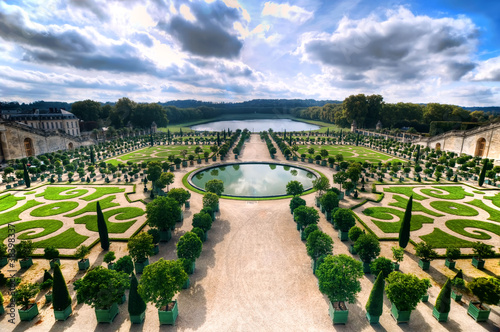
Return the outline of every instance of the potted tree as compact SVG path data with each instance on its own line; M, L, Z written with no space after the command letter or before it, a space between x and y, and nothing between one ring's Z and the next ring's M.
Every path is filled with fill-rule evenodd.
M412 274L404 274L395 270L394 272L390 273L386 281L386 285L385 289L388 298L391 302L391 314L397 323L409 322L411 313L415 308L427 291L427 286L425 282Z
M333 221L336 225L338 227L339 231L338 235L342 242L348 239L348 233L351 227L355 226L355 219L350 209L340 208L335 211L333 217Z
M207 235L207 233L211 228L213 221L212 217L207 213L199 211L201 212L193 215L192 223L192 227L201 229L205 234L205 239Z
M8 256L7 247L4 243L0 243L0 269L8 264Z
M160 232L155 228L151 228L146 232L151 235L153 240L153 254L151 255L155 255L159 253L159 252Z
M322 210L324 209L326 213L326 218L329 222L330 221L332 216L332 210L338 207L339 205L339 199L336 193L330 190L331 191L327 191L323 196L322 194L320 201Z
M293 214L295 209L300 206L305 206L306 204L305 200L303 199L299 196L294 196L291 200L289 205L291 214Z
M362 234L357 240L355 244L355 249L363 263L363 273L371 273L370 266L371 260L377 257L380 253L380 245L378 240L375 235L369 234Z
M77 248L77 249L75 253L75 257L79 259L78 264L79 270L85 270L89 268L90 264L89 259L85 257L89 254L90 250L87 246L83 245L82 245Z
M306 240L312 232L319 230L319 226L318 228L317 224L310 224L304 229L303 234L305 238Z
M361 263L350 257L344 254L334 256L330 255L326 256L323 262L319 267L317 272L319 288L322 293L328 296L329 300L329 314L334 324L346 324L348 317L348 310L345 302L352 303L356 302L356 296L361 290L361 285L359 280L363 275Z
M383 257L379 257L377 258L371 262L370 266L370 270L373 275L377 275L377 277L381 271L383 276L385 279L393 270L393 264L391 260L387 258Z
M470 301L467 313L478 322L483 322L488 320L491 310L488 305L497 305L500 300L500 282L492 277L479 277L473 279L467 286L469 289L479 301Z
M203 242L205 242L207 240L207 236L206 232L202 231L204 230L198 227L193 227L191 231L192 232L196 234L201 240Z
M455 276L451 281L452 287L451 296L456 302L460 302L462 298L462 294L461 291L462 291L466 288L465 286L465 282L463 278L463 273L461 269L460 269Z
M160 241L167 242L171 239L171 229L181 217L181 209L177 201L170 197L161 196L154 199L154 200L146 205L146 212L149 226L158 229L160 233Z
M153 251L153 237L149 234L145 232L140 232L140 233L129 239L127 246L130 255L134 262L136 273L142 273L145 266L149 265L149 261L148 257L152 255Z
M127 255L118 259L116 263L114 264L113 269L119 272L123 272L129 275L133 272L134 268L134 265L131 257Z
M97 321L100 323L104 322L111 323L119 312L118 303L121 302L126 289L130 286L128 275L126 273L108 269L101 266L97 266L89 271L83 278L75 281L74 286L77 293L77 297L78 303L84 303L89 305L94 308Z
M455 260L459 258L461 254L460 249L456 247L447 247L446 250L445 257L446 255L445 266L451 269L454 269L456 264Z
M44 249L44 258L48 260L49 260L50 268L53 269L55 264L60 264L59 255L59 251L53 246L49 246Z
M138 282L136 276L132 274L130 283L129 300L128 305L128 309L130 320L133 324L139 324L143 322L145 318L145 314L147 305L146 304L138 292Z
M418 264L424 271L429 269L430 267L430 263L433 259L437 257L437 252L434 250L432 245L427 243L424 241L419 243L415 244L416 257L417 255L420 259Z
M200 256L202 249L202 242L200 238L196 234L191 232L187 232L182 236L180 238L176 245L177 251L177 255L178 257L186 260L189 267L186 273L190 274L194 273L195 267L195 260Z
M309 234L306 242L306 246L307 254L311 257L312 261L312 265L313 273L315 274L317 269L319 266L323 257L327 255L331 255L333 250L333 241L329 235L319 230L316 230Z
M39 314L37 304L32 302L34 298L39 291L39 286L34 283L23 283L18 286L15 292L15 304L21 307L18 309L19 315L21 321L30 321Z
M393 246L395 247L391 247L391 249L393 256L393 260L395 261L393 264L394 271L399 271L400 262L402 262L404 258L404 248Z
M312 207L302 206L298 206L294 211L294 220L296 221L297 225L297 230L301 231L301 233L303 232L304 228L311 224L317 224L319 220L319 215L317 211L317 210ZM303 235L300 237L304 239Z
M4 298L1 291L0 292L0 315L4 314L5 310L4 305L3 307Z
M203 202L203 206L204 208L207 207L211 208L214 212L218 212L219 210L219 196L213 193L209 192L205 193L202 200Z
M349 247L349 252L354 255L358 254L357 253L354 247L354 244L356 241L364 232L362 229L357 226L352 226L348 233L349 238L351 241L352 242Z
M113 269L113 262L116 258L115 254L113 251L109 251L104 255L103 260L106 264L107 262L108 268L109 269Z
M160 258L158 261L146 267L139 283L138 292L146 302L152 302L158 309L159 318L160 324L167 324L174 325L178 314L178 310L177 301L173 301L173 297L180 291L187 280L188 276L183 267L181 261L170 261Z
M22 269L26 269L33 265L33 262L31 256L33 253L35 249L33 242L30 240L24 240L19 243L15 245L16 258L21 260L20 261L20 265Z
M54 268L53 287L53 302L54 316L56 320L66 320L72 312L71 300L65 280L61 272L59 264L56 264Z
M494 254L492 247L494 247L478 241L474 243L473 248L474 255L472 259L472 265L479 269L484 269L485 262L484 258L492 257Z
M451 299L451 282L449 278L448 278L440 292L437 298L436 303L433 309L433 316L440 322L446 322L448 319L448 315L450 311Z
M42 283L39 286L40 290L47 290L47 292L45 295L46 303L51 302L53 297L52 291L51 291L53 284L53 278L51 274L46 270L45 269Z
M380 271L371 291L369 297L368 301L366 304L365 308L367 312L366 316L370 324L376 324L379 322L379 318L382 314L383 310L383 299L385 283L385 278L382 271Z

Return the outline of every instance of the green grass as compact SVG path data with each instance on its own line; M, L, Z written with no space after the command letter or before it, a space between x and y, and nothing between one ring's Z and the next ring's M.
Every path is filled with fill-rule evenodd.
M145 211L139 208L135 207L123 207L116 209L103 211L103 213L109 233L123 233L127 231L137 220L133 220L126 222L118 222L120 223L111 222L107 219L114 215L117 220L126 220L144 215ZM97 215L93 214L92 215L88 215L75 219L75 224L86 224L86 228L91 231L98 232L97 221Z
M487 240L492 238L489 234L482 232L478 230L473 230L469 233L465 228L474 228L486 230L500 236L500 226L495 224L485 222L476 220L469 220L457 219L455 220L449 220L445 223L448 228L453 231L464 236L470 237L476 239L483 240Z
M494 196L491 197L487 196L489 197L484 197L484 199L486 199L491 200L494 205L500 208L500 193L499 193Z
M484 210L489 213L490 217L487 219L495 221L500 222L500 211L499 211L488 206L483 202L480 200L477 199L470 202L465 202L468 204L475 206Z
M177 157L182 158L180 154L182 150L187 150L187 156L191 154L197 158L198 155L194 152L197 147L201 147L204 151L200 153L200 157L203 158L203 152L208 151L211 155L210 145L186 145L165 145L150 147L146 147L142 149L138 150L120 156L114 157L105 162L110 163L116 166L121 163L126 163L127 161L131 161L135 163L140 162L147 161L145 162L154 161L167 161L168 156L173 154Z
M459 200L464 198L467 196L475 196L467 192L466 192L462 186L432 186L439 190L429 189L422 189L421 192L429 196L436 198L448 200L448 199L453 200ZM445 194L440 193L440 190L449 193Z
M61 228L64 223L58 220L53 220L47 219L45 220L36 220L18 223L15 224L15 228L17 239L22 240L26 240L33 239L45 236L54 232ZM8 227L3 227L5 228L0 229L0 241L4 241L8 237L9 233ZM24 231L29 229L33 229L34 230L20 234L23 230ZM43 231L39 230L43 229Z
M29 191L27 192L24 193L25 196L35 193L37 191Z
M474 243L469 241L458 238L447 233L435 227L432 233L426 235L420 236L421 239L436 248L458 247L461 248L471 248Z
M423 196L414 192L413 190L415 187L398 186L394 186L392 187L388 187L384 188L384 192L388 192L401 194L406 196L409 197L412 195L414 200L424 200L428 198L428 197Z
M329 156L334 156L338 154L342 154L345 160L351 160L362 163L364 162L375 163L389 161L397 161L404 162L403 160L381 153L375 151L365 147L357 146L333 145L322 145L314 144L310 145L299 145L298 155L306 154L307 158L310 156L307 150L311 147L315 149L314 156L318 154L323 148L329 152Z
M49 204L45 204L42 206L31 211L29 215L36 217L43 217L56 215L65 213L74 209L78 207L79 204L77 202L67 201L62 201L55 203Z
M17 201L27 199L24 197L16 197L10 194L7 194L0 197L0 211L4 211L10 208L11 208L17 204Z
M364 214L371 217L383 220L395 220L391 222L384 222L379 220L373 219L371 220L385 233L399 233L401 223L404 216L404 212L396 209L385 207L372 207L364 210L363 213ZM423 223L432 223L435 221L431 218L426 216L413 214L412 216L410 228L412 232L421 228Z
M25 204L21 206L16 209L0 214L0 226L6 224L17 221L21 220L19 216L21 213L29 209L38 205L43 204L43 203L33 200L27 200Z
M74 228L70 228L60 234L48 239L40 241L34 243L36 247L41 248L45 248L51 246L55 246L56 248L67 249L74 249L81 245L84 241L88 239L88 237L80 234L75 231Z
M125 188L113 187L95 187L93 188L97 190L92 194L81 198L81 199L87 201L91 201L102 197L103 196L110 194L120 193L125 192Z
M448 201L433 201L429 203L435 209L448 214L460 216L475 216L479 214L476 210L472 208L462 204Z
M426 208L420 203L416 201L415 200L412 204L412 211L415 212L420 211L436 217L440 217L444 215L433 211ZM395 202L389 203L390 206L398 207L402 209L406 209L406 207L408 200L401 196L395 195L393 195L393 198L397 201Z
M36 195L36 197L43 197L48 200L64 200L71 199L82 196L87 193L88 193L88 189L76 189L76 187L58 187L50 186L45 189L45 191L41 193ZM66 192L63 196L60 194Z
M87 212L96 212L96 202L93 202L89 203L83 208L79 210L69 214L65 215L65 217L74 217L83 214ZM121 206L120 205L119 203L114 203L113 200L117 198L115 197L117 196L113 195L105 198L99 201L102 210L113 207L117 206Z
M473 193L478 194L485 194L485 192L474 190L473 189ZM488 198L484 197L487 199L490 199Z

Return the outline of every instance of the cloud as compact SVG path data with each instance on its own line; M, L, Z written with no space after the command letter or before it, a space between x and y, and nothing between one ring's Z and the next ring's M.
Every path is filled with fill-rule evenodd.
M308 11L298 6L287 3L279 4L272 2L266 2L262 11L262 16L271 16L275 17L289 20L295 23L301 24L309 20L314 16L313 12Z
M427 77L437 76L450 80L458 80L475 67L470 58L477 44L478 28L468 19L463 17L455 19L449 18L434 19L427 16L415 16L408 10L402 7L397 11L387 11L385 21L373 15L363 19L354 20L344 17L339 23L337 30L331 34L323 33L311 33L303 34L300 46L295 54L301 54L304 61L316 62L323 66L336 69L339 75L350 75L363 73L371 82L403 82L421 79Z
M105 2L97 3L96 1L92 0L84 0L86 1L78 0L69 0L68 5L73 8L79 8L92 13L93 14L102 21L107 21L109 17L108 18L107 11L107 6Z
M471 77L471 80L476 81L487 81L500 82L500 55L499 57L495 57L484 61L479 64L477 68L477 72Z

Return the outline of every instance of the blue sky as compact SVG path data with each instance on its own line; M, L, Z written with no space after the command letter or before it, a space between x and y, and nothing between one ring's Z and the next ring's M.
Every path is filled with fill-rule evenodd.
M137 101L151 102L179 99L195 99L207 101L241 101L259 98L305 98L342 100L353 93L381 94L386 102L437 102L471 106L500 105L500 2L495 0L482 1L446 0L423 1L305 0L292 1L208 0L86 0L0 1L0 100L14 100L26 102L41 100L73 101L86 99L113 101L125 96Z

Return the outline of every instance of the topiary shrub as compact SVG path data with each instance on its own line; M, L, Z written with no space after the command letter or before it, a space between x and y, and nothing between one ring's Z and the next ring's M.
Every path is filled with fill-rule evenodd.
M383 257L379 257L377 258L371 262L370 267L371 273L375 275L379 275L379 273L383 273L382 274L385 279L393 270L393 264L391 260L387 258Z
M133 262L131 257L127 255L126 255L117 260L117 261L114 265L114 270L121 272L125 272L128 276L129 275L133 272L134 268Z
M383 299L385 283L385 278L382 271L380 271L374 284L365 307L366 311L372 316L378 316L382 315L383 309Z
M440 313L449 313L450 311L451 299L451 287L452 285L450 279L448 278L440 292L436 300L436 302L435 309Z
M136 277L135 274L132 274L130 282L129 300L128 305L128 311L130 315L135 316L141 315L146 309L148 307L138 292L138 282Z
M349 238L352 242L356 242L359 237L360 236L365 233L362 229L357 226L354 226L349 230L348 234Z
M212 223L213 222L212 218L209 214L202 212L193 215L192 226L195 227L202 229L205 233L209 230L211 229Z
M313 232L319 230L319 227L315 224L311 224L306 227L303 232L304 232L304 236L307 241L308 236Z
M54 310L59 311L64 311L67 307L71 305L71 298L63 275L62 274L59 264L56 264L54 268L53 287L53 306Z
M355 226L355 219L350 209L340 208L338 209L337 209L333 216L333 221L336 225L341 231L345 232L349 231L351 227Z
M380 253L380 245L378 240L375 235L369 234L362 234L355 243L354 247L360 258L363 262L368 263L373 259L377 257Z
M293 214L293 212L297 207L302 206L306 206L306 203L304 199L303 199L299 196L294 196L291 200L289 206Z
M200 256L202 249L202 242L200 238L196 234L191 232L187 232L182 236L180 238L176 245L177 251L177 256L192 262L196 260Z

